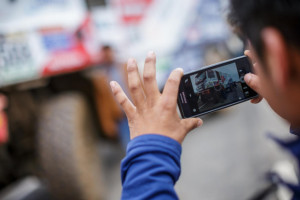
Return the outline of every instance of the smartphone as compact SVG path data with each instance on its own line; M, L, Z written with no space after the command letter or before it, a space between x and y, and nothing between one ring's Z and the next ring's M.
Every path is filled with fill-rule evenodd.
M199 70L184 75L181 80L179 88L178 99L178 103L179 109L183 118L196 117L222 109L258 97L258 94L249 87L247 85L244 80L244 75L252 71L252 65L246 56L243 56L212 65L202 68Z

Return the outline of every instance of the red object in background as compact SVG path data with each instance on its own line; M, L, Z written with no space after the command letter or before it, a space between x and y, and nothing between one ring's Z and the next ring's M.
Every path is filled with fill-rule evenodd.
M8 140L8 123L6 113L2 111L0 114L0 145L6 143Z
M140 22L143 18L147 10L150 6L153 1L154 0L120 0L116 1L117 5L115 6L119 6L121 8L122 20L125 23L131 23L136 24Z
M221 81L224 82L225 81L225 77L223 76L221 76Z
M58 51L52 54L52 58L50 62L44 68L43 72L43 76L49 76L57 74L61 74L70 72L75 71L86 68L87 66L91 65L91 60L90 62L89 56L82 47L78 46L77 48L71 49L68 51Z
M66 32L66 30L60 29L50 29L49 31L41 30L40 32L46 36L48 33L51 38L51 34L62 35L64 39L58 41L67 43L60 46L56 47L50 47L49 53L51 57L48 63L43 68L42 76L49 76L58 74L67 73L83 69L92 65L98 62L98 52L90 52L87 46L89 42L90 43L96 43L95 38L93 38L93 31L91 18L92 17L88 16L79 28L73 33Z
M4 95L0 94L0 145L6 143L8 140L8 123L6 113L5 114L4 110L7 105L7 99Z

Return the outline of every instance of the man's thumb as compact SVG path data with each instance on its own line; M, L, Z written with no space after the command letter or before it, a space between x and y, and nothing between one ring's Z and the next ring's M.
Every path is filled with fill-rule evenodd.
M250 73L249 73L245 75L244 79L247 85L251 88L258 93L259 93L260 87L259 87L260 85L258 76L254 74Z

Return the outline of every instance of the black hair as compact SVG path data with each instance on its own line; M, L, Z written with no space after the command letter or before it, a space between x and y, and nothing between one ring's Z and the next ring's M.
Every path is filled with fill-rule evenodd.
M230 10L228 16L228 21L237 31L244 38L249 39L252 45L256 51L259 57L263 60L264 54L264 46L262 42L261 35L262 30L267 27L271 27L275 28L280 31L285 40L288 45L295 47L300 51L300 0L230 0Z

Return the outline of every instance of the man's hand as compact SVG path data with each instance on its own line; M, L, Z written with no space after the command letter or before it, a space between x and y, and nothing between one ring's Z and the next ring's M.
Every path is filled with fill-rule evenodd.
M131 139L144 134L160 134L174 139L180 143L182 143L187 133L193 129L202 125L202 120L198 118L180 119L176 109L179 84L183 73L183 69L175 69L170 75L166 83L164 90L162 94L159 91L156 80L156 55L150 51L145 61L143 77L144 84L142 82L138 70L137 62L133 59L129 59L127 65L129 89L132 97L133 104L128 98L118 83L114 81L110 83L113 93L123 109L127 116L130 130L130 135Z
M262 101L263 97L261 96L260 89L260 79L257 75L250 73L249 73L245 75L244 79L247 85L250 87L259 94L259 97L256 98L251 100L251 104L252 103L256 104ZM254 70L254 72L256 68L259 67L255 59L253 54L248 50L247 50L243 53L248 57L249 57L252 62L253 62L253 66Z

